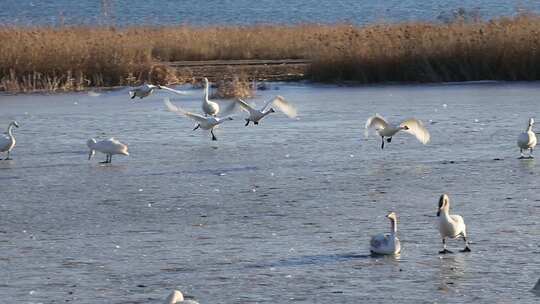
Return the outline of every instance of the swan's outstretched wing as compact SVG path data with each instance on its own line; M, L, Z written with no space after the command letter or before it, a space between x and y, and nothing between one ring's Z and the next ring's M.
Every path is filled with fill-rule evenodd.
M161 89L174 93L180 95L188 95L188 93L184 91L182 91L176 90L165 86L159 85L158 88Z
M243 100L239 98L235 100L240 106L242 109L250 113L255 110L254 108Z
M420 120L413 118L404 121L400 124L400 128L405 126L408 128L403 130L403 131L413 135L418 139L421 143L426 144L428 143L430 139L430 135L429 131L425 128L423 124Z
M207 120L204 116L186 111L183 109L175 105L170 102L169 98L165 98L164 101L165 105L166 105L168 110L175 113L180 114L199 122L199 123L206 122Z
M387 121L380 115L379 114L375 114L374 116L368 118L365 125L365 137L367 138L369 134L369 129L372 128L379 130L387 128L389 125Z
M290 118L295 118L297 115L297 109L291 104L287 101L281 96L280 97L279 95L274 98L266 103L266 104L261 110L261 111L265 111L268 107L272 105L277 109L284 113L284 114Z

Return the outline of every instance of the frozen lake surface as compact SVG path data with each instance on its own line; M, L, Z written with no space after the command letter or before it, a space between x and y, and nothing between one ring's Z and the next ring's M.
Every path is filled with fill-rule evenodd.
M278 84L279 90L259 91L258 103L278 93L297 105L300 115L296 121L274 113L257 126L244 127L241 117L222 125L216 133L219 140L213 143L204 131L191 131L195 123L165 111L162 100L166 92L135 102L128 99L127 90L105 92L98 96L79 94L0 96L0 120L2 129L14 118L20 123L12 161L0 161L0 293L5 303L161 303L174 287L204 303L538 303L540 298L530 291L540 276L540 227L537 222L540 209L540 164L537 160L518 160L517 135L526 128L528 117L539 117L540 83L480 83L445 85L389 85L354 87ZM377 137L363 138L365 118L377 112L394 121L413 116L425 121L433 140L425 147L407 134L400 134L381 152ZM450 193L452 211L465 217L473 252L439 256L440 245L436 213L439 194ZM386 212L397 211L403 251L400 258L374 258L369 256L369 236L389 230ZM105 158L102 154L88 162L86 140L91 137L106 138L112 136L130 145L130 157L114 156L111 166L97 163ZM174 99L175 103L198 112L201 90L193 90L193 95ZM450 242L449 248L456 252L464 246L461 240Z

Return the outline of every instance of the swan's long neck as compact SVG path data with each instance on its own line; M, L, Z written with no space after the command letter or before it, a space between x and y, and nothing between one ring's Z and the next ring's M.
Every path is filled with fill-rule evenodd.
M12 134L13 126L15 125L11 124L8 126L7 132L9 136L9 137L13 138L13 132Z
M205 82L204 97L203 103L204 102L208 103L209 101L209 84L206 80Z
M527 132L532 132L533 124L529 124L527 130Z
M442 208L441 209L441 217L445 218L450 219L449 212L449 205L448 203Z
M392 234L396 234L397 232L397 220L393 219L390 219L391 225L391 232Z

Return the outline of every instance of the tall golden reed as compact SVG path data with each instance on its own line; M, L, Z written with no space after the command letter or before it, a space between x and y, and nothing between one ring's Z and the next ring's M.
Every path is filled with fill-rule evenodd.
M110 86L136 84L145 81L162 83L179 81L163 63L169 61L227 59L285 59L304 58L313 60L307 77L315 81L340 81L351 80L363 83L397 81L431 82L491 79L518 80L540 80L540 17L529 15L475 23L429 24L423 23L383 24L361 27L346 24L340 25L255 26L201 27L182 26L166 27L141 26L124 28L79 26L71 27L24 27L0 26L0 90L13 91L44 90L76 90L91 86Z

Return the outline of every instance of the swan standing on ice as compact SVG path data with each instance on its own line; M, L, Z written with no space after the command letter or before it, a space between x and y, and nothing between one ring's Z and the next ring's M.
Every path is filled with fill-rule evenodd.
M390 212L386 217L390 220L391 224L391 229L390 233L380 234L372 237L370 243L370 251L375 254L390 255L395 255L400 253L401 249L400 242L397 236L397 216L395 212Z
M233 120L233 117L221 117L223 118L212 116L205 116L198 114L193 113L183 110L183 109L172 104L168 98L164 98L164 102L167 107L169 111L184 115L185 116L194 120L198 123L193 130L197 130L199 127L205 130L209 130L212 136L212 140L217 140L213 131L215 127L227 120Z
M176 290L173 290L170 295L166 298L165 303L166 304L175 304L179 303L184 304L200 304L196 301L192 300L184 300L184 296L183 295L180 291Z
M13 127L19 128L19 124L15 121L12 121L8 126L7 131L5 134L1 134L0 137L0 152L7 152L7 157L3 160L11 160L10 155L11 150L15 147L16 141L12 131Z
M523 155L523 150L529 150L529 157L527 158L533 158L532 153L533 155L533 150L535 147L537 143L537 139L535 134L532 129L534 124L534 119L530 117L528 126L525 132L521 133L518 138L517 143L517 144L520 149L520 154L521 154L520 158L525 158L524 153Z
M421 121L414 118L408 119L395 126L387 122L383 117L378 114L376 114L368 119L365 126L365 136L367 137L369 133L369 128L375 128L378 134L382 138L382 142L381 149L384 149L385 137L388 143L390 143L393 136L397 133L402 130L407 133L414 135L421 143L426 144L430 141L430 134Z
M446 239L451 238L455 239L461 237L463 237L465 244L465 248L460 252L470 252L469 244L467 238L466 230L466 226L463 219L460 215L449 215L450 204L448 194L442 194L439 200L439 206L437 214L439 218L439 231L442 238L443 250L438 253L444 254L447 253L453 253L446 249Z
M245 126L248 126L251 120L255 125L258 125L259 121L269 114L276 111L270 106L272 105L282 112L290 118L293 118L297 116L297 112L295 108L281 96L276 96L276 97L268 101L261 110L257 110L241 99L237 99L237 101L242 108L249 113L249 118L245 118L246 122Z
M106 154L106 160L100 163L112 163L112 155L118 154L123 155L129 156L128 150L128 146L115 139L111 138L106 140L102 140L98 142L92 138L87 141L87 145L90 149L88 161L94 156L96 150L97 151Z
M150 95L157 89L160 89L175 93L176 94L182 95L186 95L187 93L182 91L176 90L165 86L148 84L145 84L141 86L133 89L129 91L129 94L132 100L133 98L138 97L141 99Z

